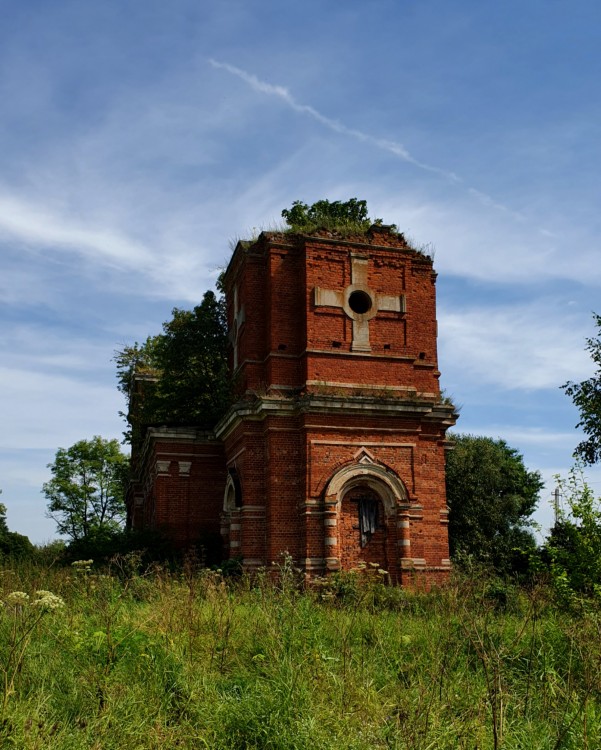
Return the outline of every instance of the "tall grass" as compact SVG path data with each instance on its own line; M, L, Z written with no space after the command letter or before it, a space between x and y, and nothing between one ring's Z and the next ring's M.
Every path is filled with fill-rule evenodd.
M0 731L0 747L110 750L160 748L363 750L375 748L468 749L505 748L597 748L601 746L601 616L593 609L576 616L556 609L543 585L523 590L478 577L452 581L445 589L416 594L385 586L385 576L370 568L317 582L308 589L287 559L273 571L233 581L190 564L177 574L156 570L142 576L135 573L135 560L122 558L101 574L83 566L80 570L22 565L0 569L0 597L6 602L12 592L50 591L63 599L66 606L46 611L32 627L5 704ZM0 619L0 664L6 667L19 615L6 603Z

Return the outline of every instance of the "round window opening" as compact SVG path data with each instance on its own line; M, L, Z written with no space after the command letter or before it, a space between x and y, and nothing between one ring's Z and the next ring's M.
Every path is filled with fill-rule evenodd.
M348 302L352 311L358 314L365 314L371 309L372 305L371 297L366 292L359 290L351 292Z

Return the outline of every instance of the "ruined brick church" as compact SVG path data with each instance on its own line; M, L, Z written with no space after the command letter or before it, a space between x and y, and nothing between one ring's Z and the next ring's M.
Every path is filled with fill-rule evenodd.
M150 427L134 461L135 479L127 501L130 526L163 529L180 547L189 547L206 535L220 536L224 557L238 557L248 571L268 565L286 550L306 573L319 575L353 567L361 561L378 563L396 583L429 585L443 581L449 572L447 508L445 494L445 432L456 420L455 408L441 397L437 357L436 278L431 258L414 249L393 228L375 224L364 234L344 238L326 230L307 235L263 232L255 242L238 242L224 276L231 347L229 361L239 397L212 431L178 427Z

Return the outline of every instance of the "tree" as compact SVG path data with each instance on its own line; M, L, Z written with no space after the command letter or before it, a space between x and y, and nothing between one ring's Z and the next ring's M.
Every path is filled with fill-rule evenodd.
M586 349L590 354L596 369L595 374L590 378L579 383L569 381L561 387L571 399L580 412L580 420L575 427L583 429L588 438L580 442L575 450L575 455L588 465L593 464L601 460L601 315L594 314L595 323L598 329L597 337L588 338Z
M129 471L129 458L121 452L118 440L107 440L95 435L91 440L82 440L67 449L59 448L54 462L48 465L52 473L52 479L43 485L43 492L48 501L48 516L57 522L57 531L75 540L85 539L96 533L109 532L119 529L125 517L125 493Z
M227 352L228 343L225 304L223 298L219 299L211 290L204 294L202 302L191 311L173 309L173 320L164 324L162 335L157 339L155 356L160 368L160 375L155 393L153 407L158 421L199 426L205 428L212 428L224 413L230 402L230 385Z
M449 521L449 539L452 556L468 555L477 560L490 562L501 573L509 573L516 563L514 550L526 550L535 548L534 538L528 528L530 517L534 511L543 485L539 472L526 470L521 455L502 440L462 434L451 436L455 446L447 455L446 476L447 500L450 508Z
M382 219L370 220L366 201L352 198L345 202L322 200L318 201L310 206L300 201L294 201L290 209L284 209L281 214L293 232L306 233L321 228L354 230L358 232L365 232L373 224L382 224Z
M545 557L550 560L552 579L561 594L567 595L570 591L587 595L601 594L601 500L595 498L593 492L584 479L581 465L577 464L570 472L567 481L557 477L562 498L568 510L559 507L557 520L544 547Z
M34 547L28 537L9 530L6 519L6 514L7 510L4 504L0 502L0 557L25 557L33 555Z
M128 418L133 430L127 436L134 444L141 439L145 426L152 424L189 425L211 429L223 415L231 402L231 383L227 359L228 336L224 298L207 291L200 305L189 311L176 308L172 311L173 318L163 324L163 333L147 338L145 343L125 347L115 354L119 389L128 397L129 407ZM145 376L143 387L136 390L136 376Z

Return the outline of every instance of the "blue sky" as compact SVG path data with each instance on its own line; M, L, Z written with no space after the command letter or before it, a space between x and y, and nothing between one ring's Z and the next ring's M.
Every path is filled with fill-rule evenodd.
M56 2L2 0L0 7L0 319L0 482L11 528L39 543L55 536L40 489L57 448L94 436L120 437L123 427L112 359L114 349L158 332L174 306L193 307L227 261L231 241L279 223L281 210L296 200L366 198L372 215L397 224L409 237L434 247L438 273L439 347L443 386L462 408L458 430L507 439L548 482L536 518L548 526L553 474L568 472L579 436L574 428L579 416L559 385L593 374L584 339L594 334L592 310L600 311L601 265L598 260L600 175L601 53L598 43L601 7L594 1L387 0L295 3L243 0ZM601 494L601 470L587 471L596 494Z

